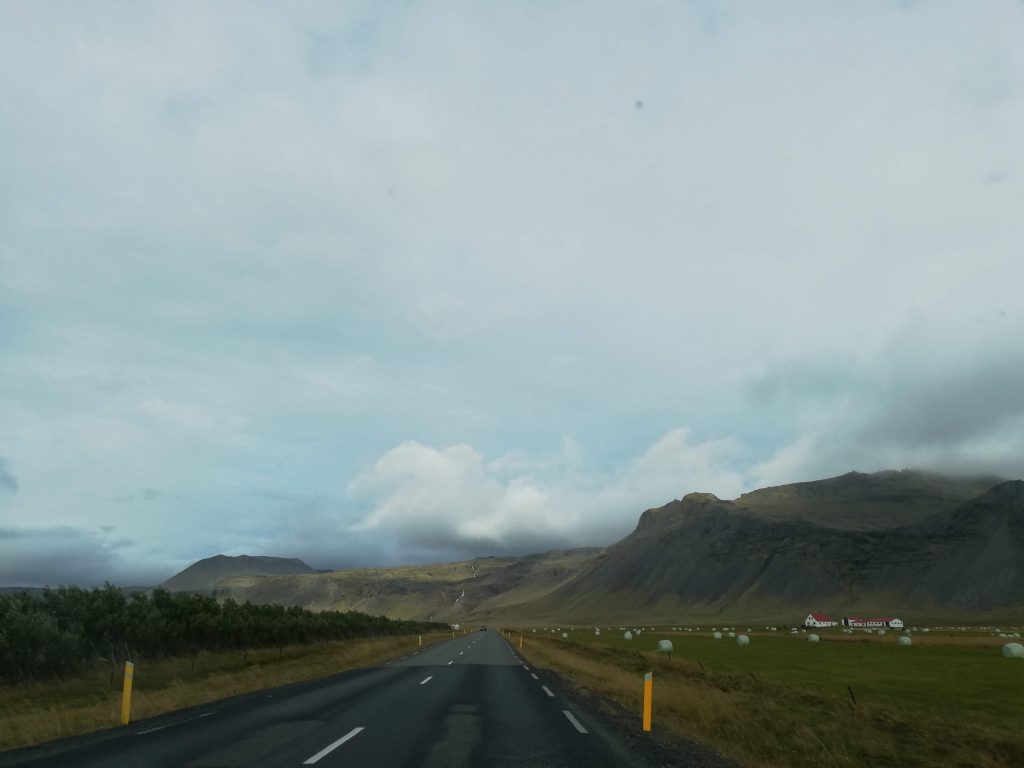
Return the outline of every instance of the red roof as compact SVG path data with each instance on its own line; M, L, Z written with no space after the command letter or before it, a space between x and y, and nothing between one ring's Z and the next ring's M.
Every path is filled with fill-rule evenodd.
M813 613L813 611L810 615L813 619L820 622L825 621L833 621L829 616L823 614Z

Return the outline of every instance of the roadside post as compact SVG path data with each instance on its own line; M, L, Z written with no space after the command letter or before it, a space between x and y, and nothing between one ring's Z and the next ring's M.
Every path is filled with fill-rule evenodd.
M649 672L644 674L643 722L643 731L647 732L651 731L652 708L653 686L653 672Z
M418 644L421 649L422 647L422 635L419 635L418 638Z
M121 708L121 715L120 720L122 725L127 725L130 720L131 699L133 678L134 664L130 661L126 661L125 664Z

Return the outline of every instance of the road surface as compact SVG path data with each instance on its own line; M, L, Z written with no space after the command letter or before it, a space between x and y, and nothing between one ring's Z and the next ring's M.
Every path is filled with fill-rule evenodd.
M586 713L573 705L543 673L533 670L498 632L490 630L464 634L384 665L278 689L135 723L113 732L59 742L36 749L0 755L0 764L31 768L232 768L243 766L345 768L503 768L608 768L644 764Z

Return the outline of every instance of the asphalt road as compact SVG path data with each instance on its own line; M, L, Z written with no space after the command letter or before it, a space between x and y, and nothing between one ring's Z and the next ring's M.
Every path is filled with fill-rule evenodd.
M231 768L245 766L427 768L481 767L594 768L642 764L595 720L566 699L550 679L528 667L509 642L494 630L465 634L378 667L355 671L318 681L286 687L136 723L115 731L0 756L0 764L40 768Z

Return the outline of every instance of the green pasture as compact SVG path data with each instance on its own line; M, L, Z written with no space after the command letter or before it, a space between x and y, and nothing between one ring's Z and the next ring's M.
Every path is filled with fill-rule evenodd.
M912 647L899 646L896 633L862 638L823 630L820 643L810 643L805 634L792 635L782 632L767 634L750 633L750 645L740 647L734 638L713 639L709 627L699 632L646 631L626 641L621 630L602 630L601 636L595 636L592 629L563 629L556 634L537 630L538 635L561 640L561 631L570 634L567 642L592 644L650 652L657 650L659 640L670 639L674 645L673 658L701 664L707 674L752 674L769 689L772 685L805 686L848 697L848 685L860 704L872 703L924 711L950 718L979 718L998 726L1020 727L1024 722L1024 660L1003 658L999 648L1011 639L993 638L983 645L976 642L988 632L974 632L966 643L958 636L914 635ZM748 634L738 624L736 634Z

